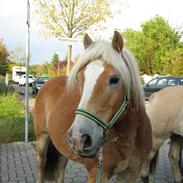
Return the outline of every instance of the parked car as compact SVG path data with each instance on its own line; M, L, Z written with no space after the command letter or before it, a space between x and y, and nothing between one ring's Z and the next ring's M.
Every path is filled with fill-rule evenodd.
M178 76L159 76L151 80L147 83L145 84L143 88L144 90L145 95L145 99L148 100L151 94L152 94L159 91L160 90L166 87L169 87L177 85L183 85L183 75L182 77Z
M35 81L35 82L32 83L32 94L37 95L38 92L43 85L44 83L50 79L52 78L48 76L38 76Z
M24 74L20 77L19 81L19 85L22 86L26 84L26 74ZM30 86L33 82L34 82L35 78L33 75L29 75L29 77L28 82Z

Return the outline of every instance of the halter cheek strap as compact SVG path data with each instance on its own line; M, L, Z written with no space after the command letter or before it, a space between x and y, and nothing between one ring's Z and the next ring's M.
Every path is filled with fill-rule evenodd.
M103 128L105 133L115 124L121 115L126 109L128 105L130 96L129 89L130 88L126 89L123 103L122 104L118 110L109 123L103 122L99 117L92 113L87 110L88 109L78 108L76 109L75 114L79 114L84 116L95 122L96 124Z

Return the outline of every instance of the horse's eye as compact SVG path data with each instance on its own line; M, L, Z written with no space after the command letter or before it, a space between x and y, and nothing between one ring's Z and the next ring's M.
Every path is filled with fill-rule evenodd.
M115 77L117 76L110 78L109 84L112 85L113 84L117 84L119 81L119 77Z

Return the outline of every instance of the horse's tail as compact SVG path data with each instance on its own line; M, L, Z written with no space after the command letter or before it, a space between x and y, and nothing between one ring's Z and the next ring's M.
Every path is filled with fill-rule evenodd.
M156 171L157 162L159 157L159 152L158 150L151 161L150 166L150 174L154 174Z
M56 179L59 175L60 168L64 168L64 170L67 163L67 159L60 154L53 144L52 141L50 141L48 147L47 151L46 160L45 166L43 172L44 170L44 175L45 179L49 181L53 181L56 180Z

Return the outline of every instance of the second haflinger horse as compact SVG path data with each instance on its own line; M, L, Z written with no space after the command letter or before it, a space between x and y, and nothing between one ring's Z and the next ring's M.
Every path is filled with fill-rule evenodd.
M42 87L37 96L35 106L34 127L37 141L36 148L38 171L37 183L42 183L47 180L54 180L58 183L64 183L64 172L68 159L83 163L88 171L88 179L89 183L96 183L98 160L97 155L102 148L103 152L103 166L101 178L101 183L107 183L110 178L115 174L117 178L117 182L122 183L134 182L138 176L140 172L142 164L151 150L152 142L151 126L145 111L142 88L138 76L138 71L134 57L123 47L123 40L121 36L118 32L114 32L112 42L103 41L93 42L87 34L84 38L84 45L86 49L72 69L69 77L57 77L50 80Z
M171 139L169 154L168 154L175 182L177 183L181 183L183 182L180 171L179 166L179 160L181 154L181 150L183 146L183 86L177 86L173 87L169 87L158 92L152 95L149 105L147 109L147 113L151 123L152 127L153 142L153 146L151 152L143 166L141 175L144 183L149 183L149 179L150 167L154 168L156 167L150 166L156 160L159 149L166 139L170 137L170 141Z

